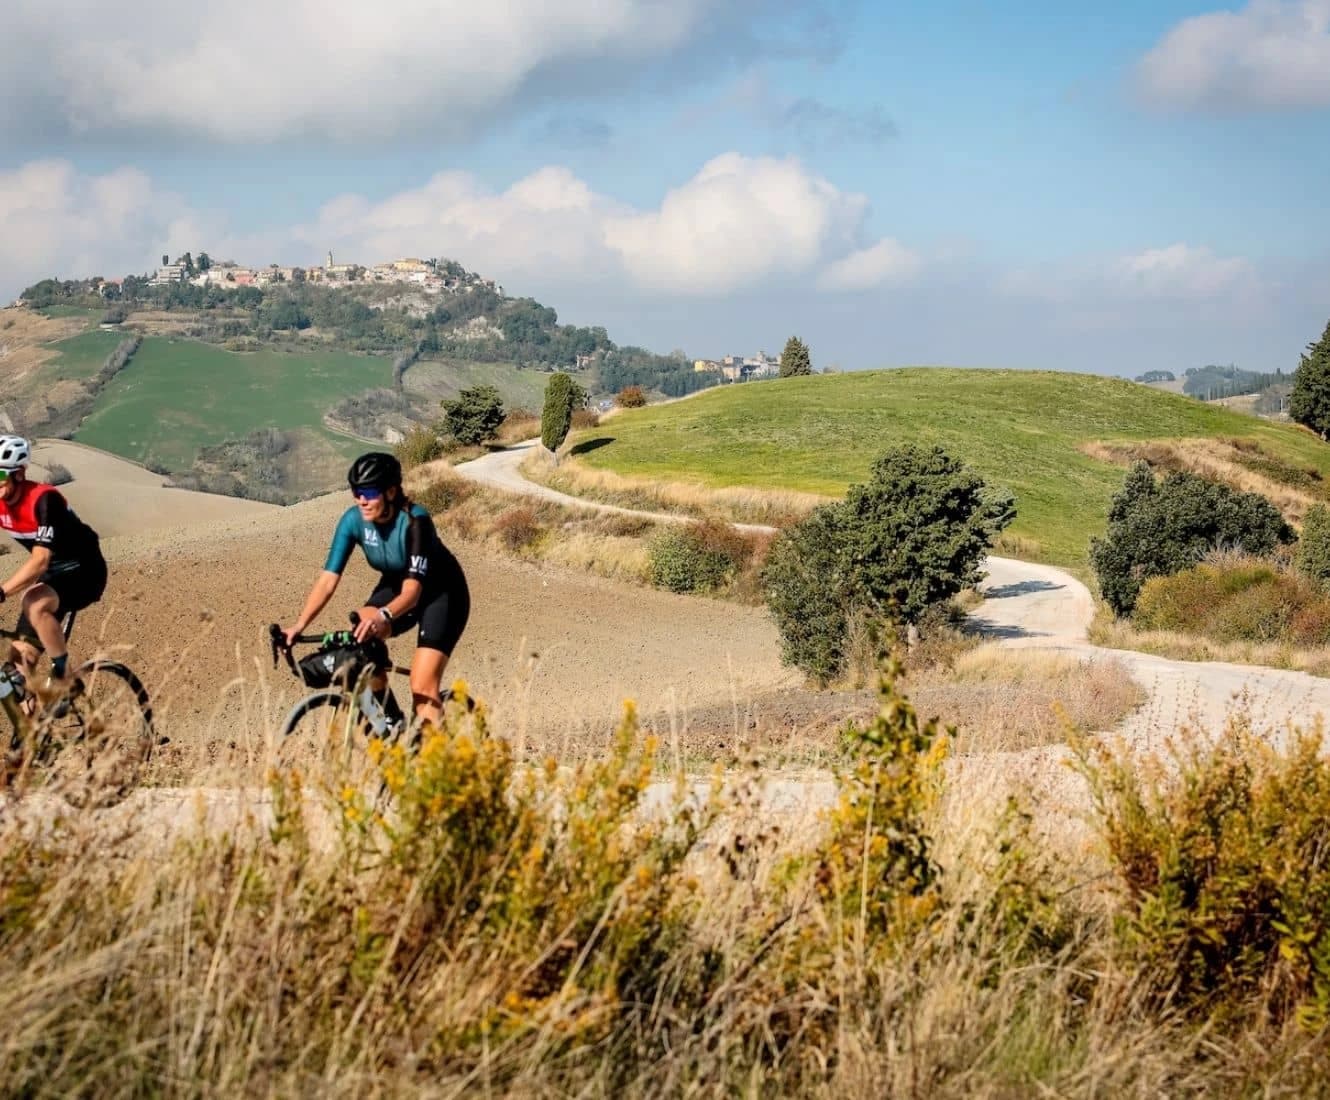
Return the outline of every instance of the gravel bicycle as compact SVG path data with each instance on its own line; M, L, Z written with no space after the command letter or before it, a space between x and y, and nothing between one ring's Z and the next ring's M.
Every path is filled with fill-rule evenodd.
M357 643L352 630L297 635L288 646L281 626L270 623L269 635L274 667L283 656L291 672L308 687L315 689L292 707L279 727L278 761L287 765L322 748L345 752L370 736L396 743L411 731L411 724L388 684L376 692L371 682L376 675L410 676L410 668L393 664L383 639L373 638ZM472 712L474 701L443 692L444 706L453 702ZM293 651L296 645L313 645L319 648L297 661ZM352 611L349 616L353 629L359 622L358 612Z
M76 808L113 805L134 789L148 764L157 741L149 695L139 677L123 663L96 658L73 669L66 690L58 697L46 701L33 691L11 656L0 664L0 706L12 727L3 775L7 786L32 770L46 775L50 787ZM68 641L77 615L69 613L62 619L62 632ZM16 631L0 628L0 639L33 641Z

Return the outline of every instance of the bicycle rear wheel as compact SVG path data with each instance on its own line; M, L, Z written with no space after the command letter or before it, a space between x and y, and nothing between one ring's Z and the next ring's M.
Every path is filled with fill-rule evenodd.
M40 718L42 739L51 757L51 781L63 798L75 807L105 807L119 802L140 784L149 764L156 741L151 706L147 691L133 670L117 662L93 660L76 669L68 696L51 704Z

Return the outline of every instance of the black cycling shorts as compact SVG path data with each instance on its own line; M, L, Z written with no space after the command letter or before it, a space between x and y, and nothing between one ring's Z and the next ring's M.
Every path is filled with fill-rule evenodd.
M464 579L457 577L450 587L436 590L424 589L417 605L405 614L392 619L392 633L394 637L418 626L417 646L442 652L446 656L451 655L468 622L470 610L470 595ZM368 606L384 607L401 592L402 581L384 578L366 601Z
M57 619L71 612L81 611L100 600L105 590L108 577L105 560L82 563L72 569L44 573L37 583L45 584L54 590L58 598ZM16 629L19 634L34 642L38 642L37 635L25 613L20 616Z

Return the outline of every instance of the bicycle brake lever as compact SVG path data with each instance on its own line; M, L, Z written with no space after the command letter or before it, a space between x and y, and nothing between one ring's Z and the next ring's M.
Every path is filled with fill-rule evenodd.
M272 650L273 667L277 668L279 651L285 656L287 664L293 673L297 672L296 666L291 648L286 642L283 632L278 624L270 624L270 642Z

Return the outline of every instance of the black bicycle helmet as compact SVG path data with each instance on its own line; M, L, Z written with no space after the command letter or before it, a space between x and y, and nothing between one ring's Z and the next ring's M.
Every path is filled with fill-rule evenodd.
M358 457L351 466L348 472L348 482L351 489L366 488L374 488L382 490L401 485L402 471L400 463L394 455L384 452L371 452Z

